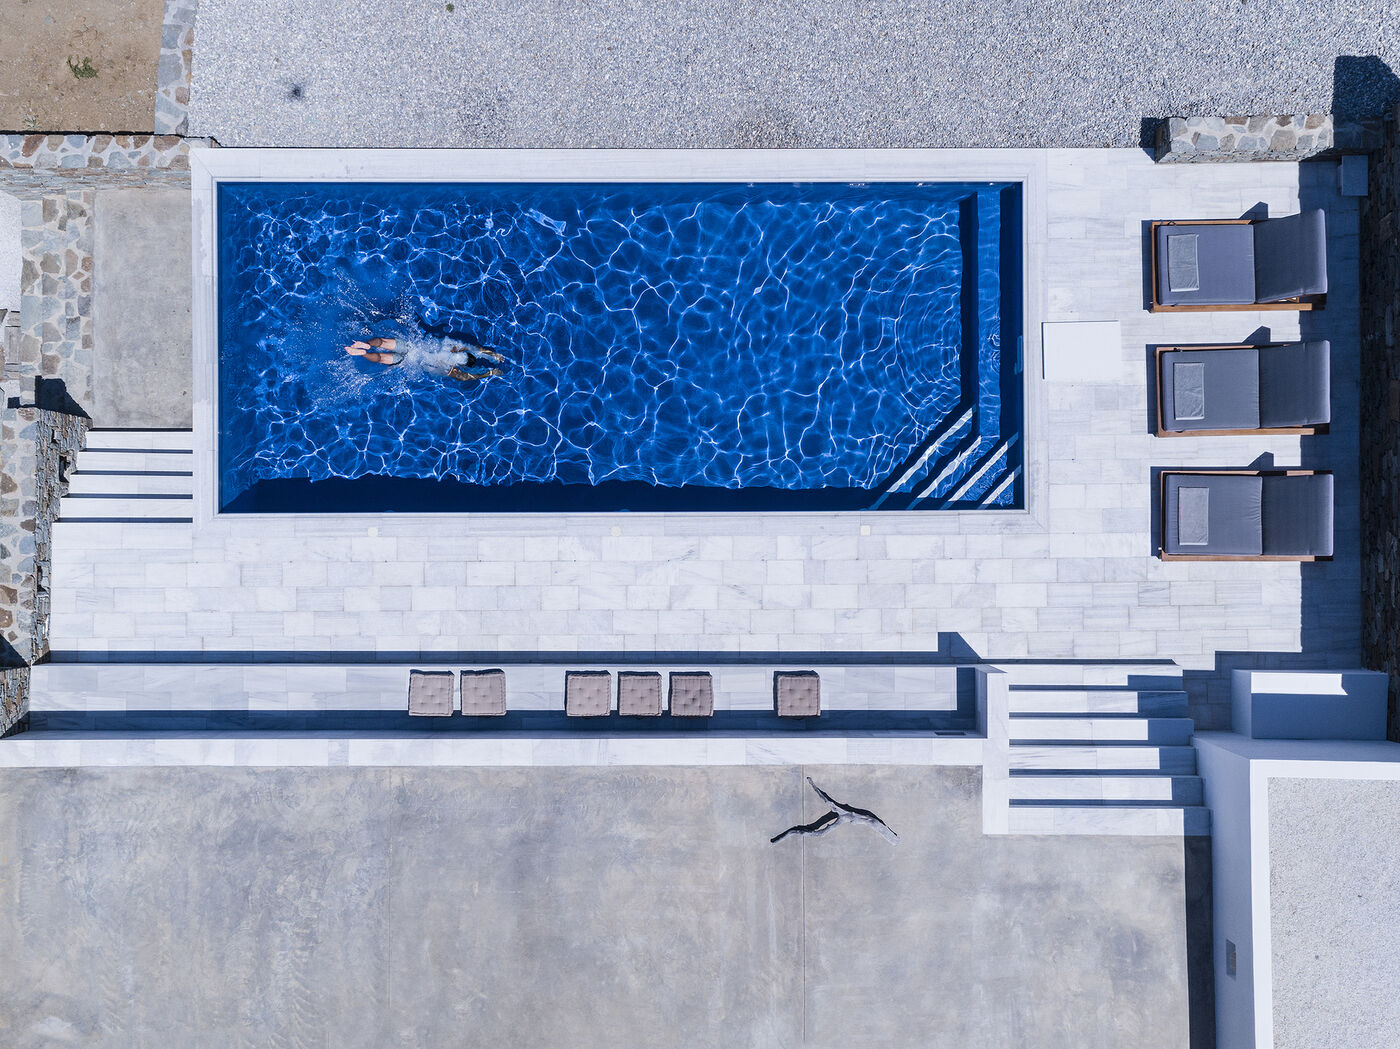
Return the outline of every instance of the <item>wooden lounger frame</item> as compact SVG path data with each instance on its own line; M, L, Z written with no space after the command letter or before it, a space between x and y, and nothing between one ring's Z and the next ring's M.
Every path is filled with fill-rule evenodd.
M1328 433L1329 424L1301 427L1209 429L1198 429L1178 431L1164 429L1164 394L1161 380L1163 354L1170 352L1245 349L1266 349L1284 343L1254 344L1221 344L1158 346L1155 350L1154 363L1156 378L1156 417L1154 435L1160 437L1220 436L1227 435L1316 435Z
M1211 312L1234 311L1272 311L1276 310L1309 311L1325 306L1326 295L1299 297L1275 302L1242 304L1211 304L1207 303L1191 304L1165 305L1160 302L1158 283L1157 248L1157 229L1164 226L1217 225L1241 224L1252 225L1255 220L1245 219L1207 219L1203 220L1160 220L1151 222L1149 235L1151 280L1151 304L1148 312Z
M1331 561L1333 556L1301 555L1226 555L1169 554L1165 548L1167 521L1167 480L1169 476L1203 476L1212 475L1263 476L1310 476L1326 472L1306 469L1281 469L1257 470L1194 468L1165 470L1160 475L1159 501L1160 505L1160 540L1158 554L1160 560L1169 562L1184 561L1301 562Z

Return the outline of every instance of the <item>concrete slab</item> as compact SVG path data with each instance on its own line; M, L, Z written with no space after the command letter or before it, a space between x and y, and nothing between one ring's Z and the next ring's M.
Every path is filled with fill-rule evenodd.
M1187 1044L1185 865L1180 840L983 837L979 780L973 770L810 766L805 769L51 769L8 772L1 805L0 954L22 966L26 978L0 985L0 1016L12 1018L5 1044L17 1049L54 1043L184 1046L251 1044L573 1046L734 1046L1179 1047ZM838 800L872 809L900 835L896 846L863 825L842 826L821 837L769 838L824 811L805 774Z
M190 197L187 190L108 190L96 194L94 241L94 360L92 417L98 427L189 427L192 419Z

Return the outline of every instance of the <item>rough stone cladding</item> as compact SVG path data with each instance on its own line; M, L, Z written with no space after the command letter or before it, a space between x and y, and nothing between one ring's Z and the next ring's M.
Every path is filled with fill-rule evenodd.
M1343 152L1365 151L1378 145L1379 123L1350 123L1335 125L1331 114L1286 114L1275 115L1169 117L1157 126L1155 141L1155 159L1160 163L1226 163L1255 160L1296 161Z
M189 185L189 147L209 144L208 140L186 139L176 135L154 135L0 134L0 190L21 196L88 186L106 188L137 187L147 185L174 186Z
M1363 580L1363 644L1367 665L1390 674L1389 738L1400 741L1396 683L1400 668L1400 347L1400 125L1400 108L1386 121L1383 146L1371 156L1368 199L1362 203L1360 230L1362 396L1361 407L1361 489Z
M28 672L17 663L29 664L48 654L49 585L52 531L67 473L84 441L89 422L85 416L30 406L0 408L0 639L0 665L5 667L0 685L0 735L11 730L24 714Z
M165 0L160 57L157 75L157 90L154 113L154 128L158 135L185 135L188 124L187 116L192 65L194 29L198 0Z

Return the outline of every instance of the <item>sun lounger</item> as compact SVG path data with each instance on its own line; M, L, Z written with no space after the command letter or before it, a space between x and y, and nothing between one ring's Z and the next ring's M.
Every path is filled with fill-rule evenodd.
M1330 344L1325 340L1270 346L1207 346L1157 347L1156 356L1158 388L1156 435L1163 436L1275 433L1315 434L1325 432L1330 421Z
M1311 210L1295 215L1270 219L1158 221L1151 224L1152 312L1224 310L1309 310L1323 306L1327 289L1325 218L1321 210Z
M662 699L661 674L656 672L620 672L618 678L618 713L623 716L659 716L662 711Z
M609 715L611 707L611 674L607 671L575 671L566 674L565 698L565 713L571 717L600 717Z
M1333 474L1294 469L1290 471L1164 471L1161 476L1162 528L1160 556L1162 560L1271 560L1304 561L1329 560L1333 553Z
M414 716L427 716L438 717L451 716L454 709L455 673L451 671L433 671L411 670L409 678L408 713Z
M779 717L810 717L820 715L820 677L816 671L778 671L774 676L775 706Z
M713 685L711 675L707 672L671 673L670 680L669 708L672 716L681 717L710 717L713 713Z
M499 669L462 671L460 684L461 700L461 712L468 716L503 716L506 712L506 681L504 671Z

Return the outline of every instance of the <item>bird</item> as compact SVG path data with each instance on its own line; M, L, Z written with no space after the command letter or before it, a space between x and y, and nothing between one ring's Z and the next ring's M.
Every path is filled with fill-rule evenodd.
M773 845L792 834L820 835L843 823L859 822L868 824L893 844L898 844L898 835L882 820L872 812L836 801L816 785L811 778L807 776L807 782L826 804L830 807L828 811L811 823L793 826L770 839Z

